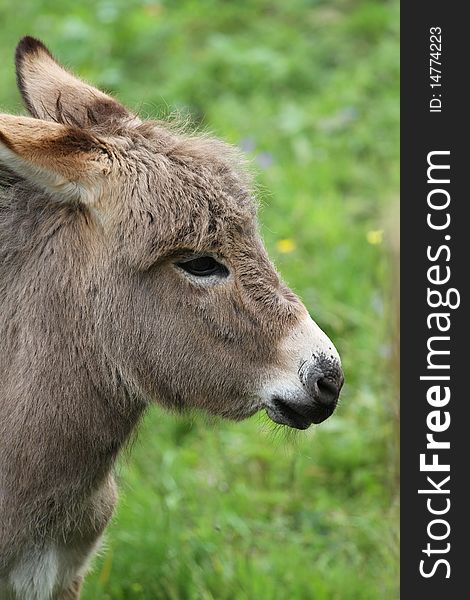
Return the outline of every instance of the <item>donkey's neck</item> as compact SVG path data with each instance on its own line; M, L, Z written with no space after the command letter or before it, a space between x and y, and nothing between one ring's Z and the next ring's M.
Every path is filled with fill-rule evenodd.
M47 200L36 197L34 211L25 191L10 202L4 197L0 207L0 249L4 260L0 269L0 337L3 346L0 355L0 429L0 459L6 486L10 485L20 494L32 494L36 499L84 494L91 491L106 477L120 449L125 445L145 407L144 403L130 393L117 367L109 362L100 349L95 329L93 306L93 287L86 269L90 261L83 240L87 228L86 215L80 220L70 207L50 210Z
M32 360L25 372L18 368L19 378L11 377L13 383L7 391L8 396L4 398L0 389L0 505L0 574L22 551L33 543L41 545L50 540L71 541L78 531L90 536L103 526L110 515L109 509L106 516L88 517L95 498L111 485L109 476L119 451L125 445L145 408L131 398L123 386L96 385L85 367L77 361L76 369L64 369L64 359L60 356L55 363ZM29 381L25 384L24 376L30 368L32 373ZM63 349L65 355L73 353L70 347ZM39 373L39 369L51 376L46 379Z
M6 379L9 383L0 407L0 420L6 431L0 446L8 457L7 469L16 488L24 493L29 490L35 494L39 491L47 496L50 490L60 488L86 493L99 486L110 470L120 449L126 444L145 408L144 403L129 393L118 372L97 355L84 357L71 338L68 344L62 343L59 351L52 355L33 345L22 346L12 355ZM87 365L95 360L92 370Z

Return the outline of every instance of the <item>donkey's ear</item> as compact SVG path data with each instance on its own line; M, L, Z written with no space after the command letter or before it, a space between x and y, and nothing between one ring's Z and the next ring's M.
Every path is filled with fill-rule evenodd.
M111 172L111 162L109 152L102 142L86 131L66 125L39 120L31 118L0 114L0 164L51 194L65 201L77 201L91 205L99 198L103 180Z
M109 96L84 82L64 69L55 59L43 43L36 39L27 36L20 41L16 49L15 61L16 65L17 83L23 99L30 114L36 118L75 126L81 128L114 125L126 122L130 125L139 124L140 120L127 109Z

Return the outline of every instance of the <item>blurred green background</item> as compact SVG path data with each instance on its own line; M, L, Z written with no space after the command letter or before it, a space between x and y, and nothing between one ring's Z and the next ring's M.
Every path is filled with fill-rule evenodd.
M104 548L85 584L84 599L247 600L386 600L398 598L398 507L395 266L398 183L399 1L323 0L182 1L130 0L0 0L0 110L14 113L22 110L14 79L13 52L20 35L29 34L41 38L63 63L147 116L162 116L175 110L190 115L196 125L243 147L254 164L261 203L260 217L267 247L285 280L303 298L312 315L333 339L343 358L347 381L340 406L333 418L309 431L291 436L273 428L262 415L240 424L210 422L200 417L174 417L155 406L146 417L137 440L118 464L121 499Z

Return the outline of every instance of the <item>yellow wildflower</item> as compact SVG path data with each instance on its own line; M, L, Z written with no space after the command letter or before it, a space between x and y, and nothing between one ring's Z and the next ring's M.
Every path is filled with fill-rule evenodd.
M296 244L295 244L294 240L288 238L284 239L278 240L277 244L277 248L279 252L284 253L289 253L293 252L296 248Z
M371 230L367 232L366 237L369 244L374 245L378 245L382 243L383 239L383 230Z

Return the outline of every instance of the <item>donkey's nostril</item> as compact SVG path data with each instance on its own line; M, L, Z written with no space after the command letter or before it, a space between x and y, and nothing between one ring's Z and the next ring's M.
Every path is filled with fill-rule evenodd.
M320 377L317 382L318 394L316 395L316 399L318 402L326 407L334 408L336 405L339 397L340 387L334 382L325 378L326 377Z
M334 410L337 404L339 396L344 380L342 371L339 362L321 357L313 363L308 373L304 385L315 402L326 409Z

